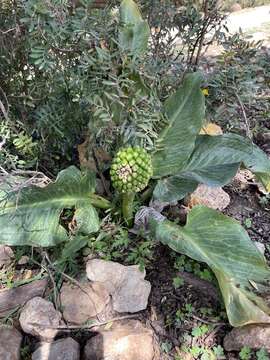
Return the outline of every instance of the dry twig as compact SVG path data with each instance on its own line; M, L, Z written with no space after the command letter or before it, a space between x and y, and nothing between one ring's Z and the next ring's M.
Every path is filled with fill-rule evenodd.
M54 272L58 272L59 273L68 280L72 283L76 285L82 292L86 294L96 311L98 320L99 320L98 316L98 312L96 310L96 306L94 302L87 291L85 290L77 280L71 277L62 271L56 268L56 267L51 261L46 251L43 251L42 254L47 261L50 266L53 270ZM93 290L94 292L94 289Z
M250 126L246 113L245 108L241 100L241 99L236 91L235 90L235 95L242 111L243 116L246 128L246 136L250 138L251 140L252 138L252 134L250 130Z
M31 325L41 327L43 327L47 329L51 329L64 331L83 330L91 330L91 329L100 327L114 322L138 317L138 314L134 314L132 315L127 315L110 319L109 320L95 323L85 326L79 326L81 325L76 326L72 325L73 326L63 326L65 325L55 327L51 326L48 326L35 323L31 323Z

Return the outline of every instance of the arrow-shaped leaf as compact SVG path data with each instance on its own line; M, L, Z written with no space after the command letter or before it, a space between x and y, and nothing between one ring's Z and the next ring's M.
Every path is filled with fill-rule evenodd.
M132 0L123 0L120 6L120 17L121 27L119 31L119 42L120 46L123 50L127 51L134 56L140 55L146 51L148 46L148 41L150 33L149 26L147 22L143 20L139 9L136 3Z
M164 109L168 119L168 123L159 137L157 144L157 149L153 154L154 177L158 178L170 175L174 175L178 174L180 169L185 165L195 146L196 138L202 126L204 115L204 97L200 88L201 82L201 77L199 73L193 73L186 76L180 89L175 93L165 102Z
M163 201L168 201L179 200L185 197L186 194L193 191L200 182L209 186L222 186L228 183L236 173L241 163L255 174L269 192L270 188L270 161L265 153L248 139L235 134L226 134L217 136L199 135L196 140L195 147L188 160L179 170L178 174L159 180L154 191L154 198Z
M184 254L198 261L207 263L216 275L223 297L230 323L234 326L240 326L252 323L270 323L270 309L266 299L269 294L270 288L270 270L263 255L259 251L249 237L243 227L236 221L212 209L202 206L197 206L191 210L188 216L187 223L184 227L179 226L169 221L157 222L152 219L152 225L153 237L180 253Z
M97 231L99 227L99 220L95 209L93 208L91 198L95 188L95 178L93 174L89 173L82 173L77 167L72 166L60 172L55 182L50 184L46 188L41 188L33 186L21 189L19 192L10 193L2 192L0 202L0 243L12 245L53 246L63 241L68 240L68 235L66 230L60 223L60 217L64 208L74 208L75 212L74 219L77 223L77 231L86 234Z

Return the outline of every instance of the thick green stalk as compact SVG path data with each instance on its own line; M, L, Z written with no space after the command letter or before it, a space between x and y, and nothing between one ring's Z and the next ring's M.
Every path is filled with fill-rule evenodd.
M91 204L95 207L103 209L108 209L112 207L112 204L106 199L100 196L95 194L91 194L90 196Z
M133 214L133 204L135 196L135 192L127 192L129 193L124 193L122 196L122 210L123 216L126 222L129 227L132 226Z
M147 201L152 197L153 192L155 183L152 184L141 194L140 199L142 203L146 202Z

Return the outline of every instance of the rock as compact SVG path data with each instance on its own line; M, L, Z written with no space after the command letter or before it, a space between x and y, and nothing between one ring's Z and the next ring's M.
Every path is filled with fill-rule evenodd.
M189 353L179 350L177 352L178 357L182 360L194 360L194 357Z
M140 271L138 265L130 266L124 266L116 262L94 259L88 261L86 267L87 277L92 281L96 281L101 282L112 296L113 309L119 313L126 312L134 313L143 310L147 307L148 299L151 289L150 283L144 279L146 273Z
M263 133L263 138L265 142L270 142L270 132L267 132Z
M63 339L58 340L52 343L43 343L32 355L32 360L80 360L80 348L78 343L72 338L68 337Z
M14 254L12 250L9 246L4 245L0 245L0 268L2 268L4 266L8 266L12 262L14 255Z
M252 172L246 169L241 169L240 171L239 169L235 176L232 180L233 185L237 188L240 187L240 189L246 189L250 183L252 183L254 180L254 176Z
M86 283L81 283L81 288L75 285L71 284L64 284L62 287L60 296L63 309L63 316L67 322L70 322L76 324L82 324L91 318L95 318L98 314L102 312L110 300L110 296L108 292L105 287L100 283L96 282L92 283L88 282Z
M26 265L29 261L29 257L25 255L23 256L22 256L18 262L18 265Z
M190 208L197 205L204 205L213 209L218 210L223 210L229 205L230 201L230 197L222 188L218 187L215 188L206 186L202 184L197 187L197 189L185 200L185 204Z
M114 324L110 330L103 330L97 335L88 340L84 350L84 360L129 360L160 360L158 348L156 344L152 330L145 328L139 321L131 320L124 325L118 324Z
M27 301L35 297L43 295L47 286L47 277L42 279L33 281L27 284L12 288L3 290L0 291L0 318L7 316L14 308L24 305Z
M126 312L133 313L146 309L148 302L148 298L151 290L151 286L149 282L138 278L133 271L134 277L128 275L120 287L112 296L113 300L113 309L120 313ZM137 267L139 273L140 272L139 267Z
M250 347L248 348L255 349L264 348L270 352L270 326L264 325L246 325L246 326L235 328L229 333L225 336L224 343L224 347L226 351L239 351L245 346Z
M54 338L58 331L49 327L59 327L61 320L61 315L54 307L52 303L40 297L35 297L28 301L25 305L20 315L19 321L22 328L25 333L37 336L41 339L45 341L50 341Z
M235 12L243 10L242 9L241 5L238 3L233 4L230 8L230 12Z
M252 184L257 186L260 193L266 195L268 192L260 182L256 181L256 179L253 173L247 169L241 170L240 169L232 180L232 184L236 189L241 188L239 189L244 190L247 188Z
M260 252L261 252L264 256L265 252L266 249L264 244L259 242L255 241L255 245Z
M22 339L22 336L15 328L11 327L4 326L0 326L0 359L3 360L19 360L20 358L20 347Z

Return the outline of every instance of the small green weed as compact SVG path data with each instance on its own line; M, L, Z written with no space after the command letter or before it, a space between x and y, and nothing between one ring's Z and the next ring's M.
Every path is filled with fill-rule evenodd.
M262 348L263 349L261 349L256 352L256 356L257 360L269 360L270 358L267 351L266 350Z
M252 227L252 219L248 218L247 217L244 221L244 226L248 229Z
M29 345L25 345L21 347L20 351L20 355L22 360L30 360L31 358L31 350Z
M246 346L242 348L239 354L240 359L243 360L247 360L251 359L252 353L251 354L251 349L248 347Z
M213 351L215 355L218 360L225 359L226 359L224 352L224 350L222 346L220 345L213 347Z
M268 352L264 349L262 348L256 352L251 350L249 347L245 346L240 350L239 356L240 360L247 360L251 359L262 360L269 360L270 358Z
M205 324L202 325L194 328L193 328L191 333L194 338L200 337L206 334L210 329L210 327Z
M179 271L185 271L194 273L195 275L204 280L211 281L209 282L215 281L215 277L211 270L204 264L198 262L191 259L184 255L176 256L172 252L172 256L173 256L175 260L174 264L174 268L178 270Z
M173 285L175 289L177 289L184 285L184 279L178 276L174 278L173 279Z
M270 204L270 194L268 194L263 196L262 195L259 199L259 202L262 207L266 209L269 208Z
M171 343L168 341L163 342L161 344L161 348L162 352L167 353L165 354L169 354L171 351L173 347Z
M127 229L107 220L105 222L101 230L97 236L89 238L87 245L83 250L83 254L86 256L91 254L93 255L97 255L101 258L108 260L123 262L129 264L135 264L139 265L142 271L152 258L154 253L152 252L154 245L152 241L143 240L139 237L130 238Z

